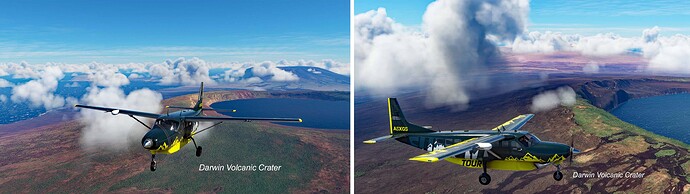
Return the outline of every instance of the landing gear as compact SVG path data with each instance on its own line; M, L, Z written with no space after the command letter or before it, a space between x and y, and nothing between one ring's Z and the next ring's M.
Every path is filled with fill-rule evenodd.
M480 183L483 185L488 185L490 183L491 179L491 177L486 173L482 173L480 177L479 178Z
M482 164L483 168L483 172L480 176L479 178L479 182L483 185L487 185L491 182L491 178L486 171L486 166L487 162L485 161L483 161Z
M154 153L152 156L150 168L151 171L155 171L156 170L156 166L155 155Z
M562 180L563 176L563 175L560 170L560 165L556 165L557 169L557 170L555 173L554 171L553 178L558 181Z
M199 157L200 157L202 152L202 148L201 146L197 146L196 142L195 142L194 138L191 138L195 146L196 150L196 156Z

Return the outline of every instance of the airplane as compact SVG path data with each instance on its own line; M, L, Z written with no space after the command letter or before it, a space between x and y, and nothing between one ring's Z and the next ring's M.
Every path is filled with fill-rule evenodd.
M197 145L195 141L194 136L225 121L243 121L247 122L251 121L288 122L302 122L302 118L264 118L242 117L228 117L206 116L202 115L203 111L212 109L202 107L203 103L202 99L203 95L203 81L199 90L198 99L194 107L188 107L166 106L168 112L164 114L151 113L115 108L84 105L75 104L75 107L104 111L113 115L123 114L127 115L146 127L149 131L144 135L141 141L142 146L152 154L150 169L152 171L156 171L156 163L155 158L156 154L174 154L191 141L192 141L196 149L196 156L200 158L202 151L202 147ZM149 126L134 116L156 119L153 126ZM217 122L209 127L199 130L199 122ZM169 112L169 109L182 109L179 111L173 112Z
M443 160L469 168L482 168L483 172L478 179L482 185L487 185L491 182L491 178L487 172L488 169L522 171L534 170L543 168L550 164L555 165L557 169L552 177L559 182L563 177L560 166L563 161L569 157L572 163L572 155L581 152L572 146L554 142L543 141L526 131L517 131L535 115L531 114L520 115L490 130L435 131L428 127L419 126L408 122L405 118L396 98L388 98L389 135L364 141L365 144L372 144L391 139L428 151L427 153L408 159L413 161L426 162L435 162Z

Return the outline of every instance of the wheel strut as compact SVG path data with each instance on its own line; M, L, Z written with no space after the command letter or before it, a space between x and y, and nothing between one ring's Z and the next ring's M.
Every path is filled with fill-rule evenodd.
M152 154L151 164L150 165L150 169L151 171L155 171L156 169L156 167L155 154Z

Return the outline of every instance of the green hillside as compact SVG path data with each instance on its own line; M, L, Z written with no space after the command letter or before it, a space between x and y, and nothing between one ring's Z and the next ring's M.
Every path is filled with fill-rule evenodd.
M315 147L300 141L297 136L285 135L277 131L286 129L268 128L250 123L226 123L218 126L208 132L204 138L199 138L197 142L203 147L203 153L201 157L195 157L193 144L187 145L177 153L169 156L158 155L158 169L154 172L147 171L113 185L109 190L114 191L124 188L133 187L140 189L168 189L184 193L204 191L226 191L242 193L284 193L295 187L303 186L309 182L321 166L317 161L318 154ZM262 163L268 165L281 165L280 171L274 172L239 172L227 171L213 171L207 172L199 171L200 164L211 165L237 164L242 165L258 165Z

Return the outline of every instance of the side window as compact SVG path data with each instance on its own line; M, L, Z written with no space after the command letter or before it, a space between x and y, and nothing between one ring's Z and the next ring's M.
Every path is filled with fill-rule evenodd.
M522 148L522 146L516 141L510 141L510 145L511 143L510 147L513 148Z
M446 142L446 144L444 145L448 146L453 144L453 140L451 139L447 139Z

